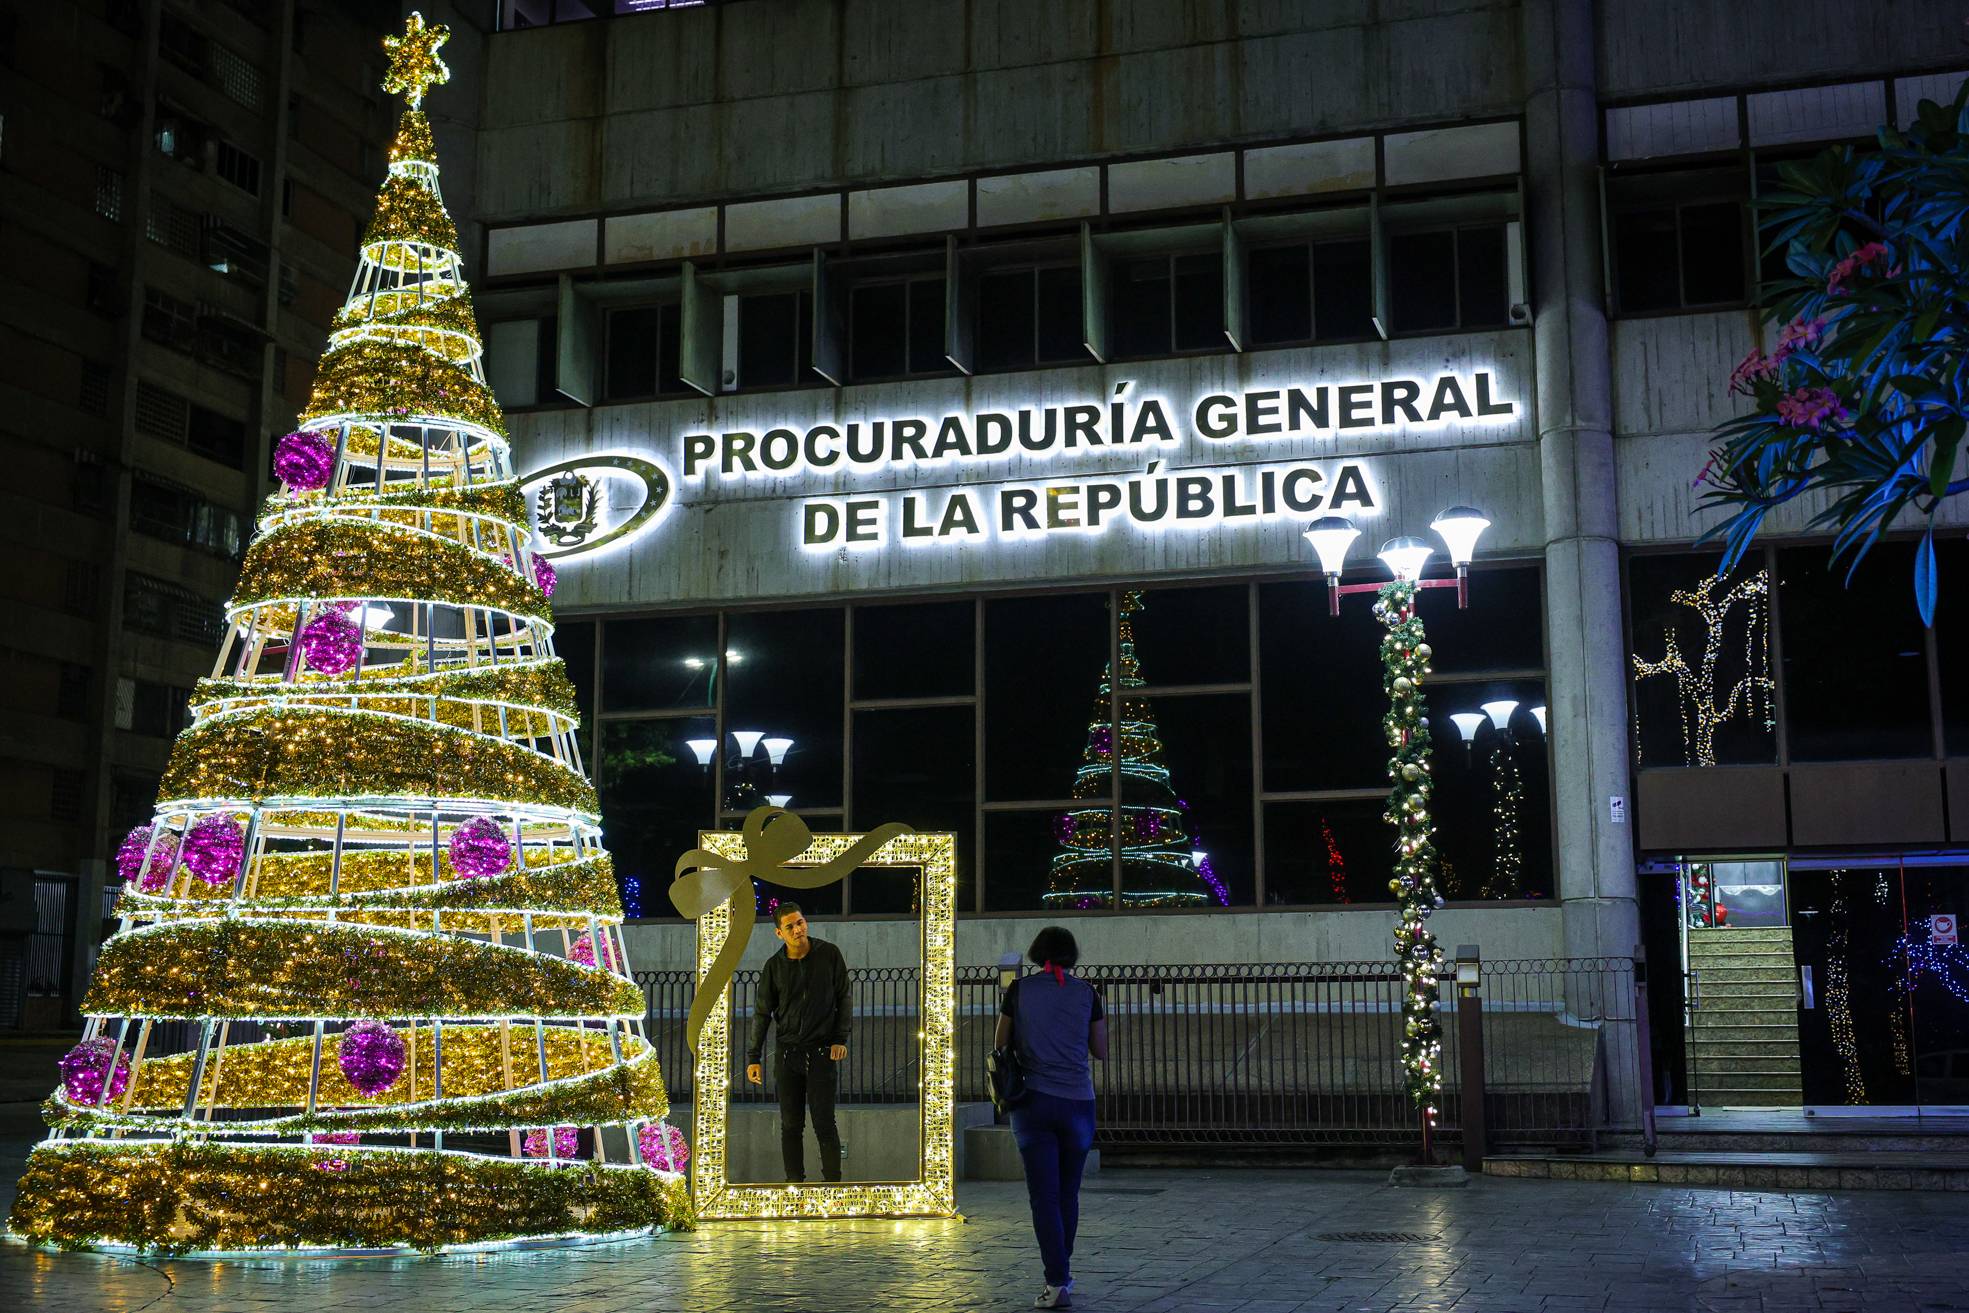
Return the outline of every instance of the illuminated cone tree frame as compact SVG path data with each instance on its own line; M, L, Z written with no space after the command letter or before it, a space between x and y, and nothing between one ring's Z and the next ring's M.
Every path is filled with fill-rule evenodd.
M498 408L482 376L480 339L420 99L445 73L436 51L447 33L413 15L393 50L388 88L408 100L349 299L339 313L301 426L275 452L283 487L267 504L228 610L229 634L163 775L154 816L117 854L125 891L84 1006L88 1029L45 1108L53 1133L31 1153L10 1224L33 1241L180 1251L342 1247L431 1249L532 1237L629 1233L685 1222L687 1203L661 1077L623 951L619 895L577 746L575 696L552 644L551 571L536 559Z

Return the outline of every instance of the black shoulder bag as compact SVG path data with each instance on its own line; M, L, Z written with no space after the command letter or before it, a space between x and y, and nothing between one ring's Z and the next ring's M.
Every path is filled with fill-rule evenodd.
M991 1098L995 1108L1001 1114L1008 1113L1025 1101L1027 1095L1026 1078L1016 1047L1016 1002L1014 1004L1012 1033L1004 1046L994 1048L987 1057L986 1064Z

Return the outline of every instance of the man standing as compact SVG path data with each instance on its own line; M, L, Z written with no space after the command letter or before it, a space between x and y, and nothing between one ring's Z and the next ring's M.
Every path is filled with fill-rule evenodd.
M811 1113L825 1181L841 1180L841 1148L835 1116L837 1064L844 1059L852 1017L851 988L843 954L833 944L812 938L799 905L787 902L775 908L776 935L784 946L765 963L757 988L747 1053L746 1079L755 1086L763 1083L763 1057L769 1028L776 1030L776 1074L781 1110L782 1153L788 1182L805 1181L803 1145L806 1114Z

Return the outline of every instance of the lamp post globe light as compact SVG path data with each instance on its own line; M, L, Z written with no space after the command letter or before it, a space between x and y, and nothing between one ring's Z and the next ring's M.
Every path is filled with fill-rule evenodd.
M1433 550L1423 539L1405 536L1388 539L1377 554L1393 578L1386 583L1342 583L1345 558L1360 530L1344 517L1328 516L1313 521L1304 532L1328 580L1329 613L1337 616L1344 595L1375 593L1374 613L1387 630L1381 644L1384 689L1390 704L1382 724L1390 753L1391 792L1384 815L1396 831L1395 862L1389 889L1400 904L1393 940L1402 981L1402 1058L1405 1088L1417 1106L1421 1129L1421 1162L1434 1163L1433 1137L1442 1091L1442 1029L1438 998L1445 961L1426 920L1443 902L1436 883L1437 856L1433 845L1431 747L1423 686L1432 653L1415 603L1421 588L1455 588L1459 609L1468 606L1468 567L1489 518L1473 508L1455 505L1439 513L1429 526L1442 539L1455 575L1451 578L1424 578ZM1485 717L1454 718L1467 750Z

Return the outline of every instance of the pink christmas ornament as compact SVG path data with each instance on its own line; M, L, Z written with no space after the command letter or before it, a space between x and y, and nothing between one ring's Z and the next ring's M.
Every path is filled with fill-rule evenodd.
M557 586L558 576L554 566L543 557L537 554L533 558L534 579L544 596L551 599Z
M238 874L245 855L244 833L242 828L231 816L221 813L206 817L192 825L185 835L180 849L184 864L203 882L213 885L224 884Z
M285 434L276 445L274 460L274 472L290 493L319 490L327 486L332 475L334 458L333 446L323 434L305 431Z
M107 1097L114 1098L122 1094L128 1086L130 1074L130 1057L127 1051L117 1054L114 1072L110 1073L110 1059L117 1046L111 1038L103 1036L77 1044L64 1055L59 1064L64 1089L70 1102L90 1106L99 1106L105 1101L105 1075L109 1076Z
M323 1144L343 1146L360 1143L360 1133L355 1131L331 1131L311 1134L310 1141L315 1144Z
M585 932L570 944L568 955L570 960L591 967L597 964L593 936ZM618 970L618 959L612 940L605 934L602 939L602 956L606 969L612 972Z
M406 1047L403 1038L381 1021L365 1020L354 1023L342 1034L337 1062L348 1083L363 1094L373 1096L389 1090L399 1078L405 1065Z
M490 818L478 817L466 822L455 831L450 841L449 852L454 872L465 878L480 878L497 874L505 870L511 862L512 846L501 826Z
M553 1156L562 1159L569 1159L575 1156L578 1146L577 1129L573 1126L560 1126L553 1129ZM539 1158L548 1156L547 1132L544 1128L527 1132L522 1147L524 1156Z
M299 638L302 655L309 667L324 674L333 676L345 673L357 664L363 651L363 637L360 625L350 620L347 611L352 604L341 604L317 616L301 629Z
M644 1166L649 1169L682 1172L689 1161L688 1143L680 1128L664 1123L646 1123L639 1132L638 1141ZM666 1149L669 1158L665 1162Z
M154 892L166 886L176 865L179 844L176 837L168 832L158 837L152 845L153 825L142 825L133 829L121 843L114 859L120 876L127 883L136 882L142 892ZM147 865L144 858L148 850L149 860Z

